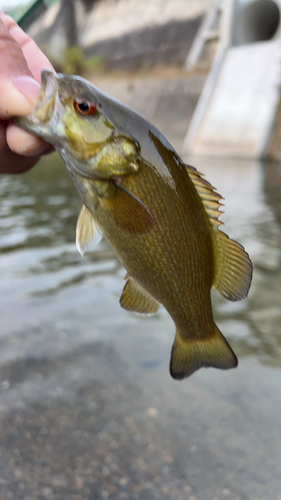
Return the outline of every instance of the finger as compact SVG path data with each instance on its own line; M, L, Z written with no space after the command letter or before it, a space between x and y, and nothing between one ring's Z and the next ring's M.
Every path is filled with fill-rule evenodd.
M10 34L16 41L20 47L27 62L30 71L34 78L39 82L41 82L41 73L42 69L48 68L55 71L50 62L32 39L19 27L13 19L6 15L2 15L0 17L8 30Z
M16 154L11 151L8 146L6 142L6 128L4 123L0 123L0 148L1 152L0 171L1 174L19 174L25 172L31 168L37 163L41 156L27 157L23 157ZM12 169L10 168L12 164Z
M12 122L7 128L6 133L6 137L7 143L11 151L19 155L28 156L35 156L43 154L47 152L50 148L50 144L46 143L44 140L21 129L14 124Z
M11 34L0 18L0 52L1 56L0 73L0 119L7 119L13 116L30 114L38 99L40 89L39 85L32 77L21 49L18 43L11 35Z

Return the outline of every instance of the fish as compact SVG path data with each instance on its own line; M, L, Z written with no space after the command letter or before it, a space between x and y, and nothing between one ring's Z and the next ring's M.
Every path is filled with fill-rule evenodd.
M119 303L125 310L147 315L156 313L162 304L173 320L176 330L170 361L170 375L178 381L189 376L202 367L213 367L225 370L236 367L238 363L236 355L214 321L211 300L211 288L217 289L227 300L235 301L247 297L252 277L252 262L243 247L220 230L221 197L213 186L195 168L184 163L163 135L146 119L131 108L107 94L88 81L76 75L56 74L49 70L43 70L41 88L38 102L30 115L15 117L14 122L19 126L51 143L61 156L83 201L83 206L78 219L76 234L77 248L82 255L100 241L103 236L108 240L126 271L125 284Z

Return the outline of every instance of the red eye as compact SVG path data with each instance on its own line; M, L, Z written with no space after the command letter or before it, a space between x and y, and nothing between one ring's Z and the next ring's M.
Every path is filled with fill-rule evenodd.
M96 110L96 106L95 102L92 101L84 98L81 98L77 97L74 102L74 106L77 112L82 115L92 115L94 114Z

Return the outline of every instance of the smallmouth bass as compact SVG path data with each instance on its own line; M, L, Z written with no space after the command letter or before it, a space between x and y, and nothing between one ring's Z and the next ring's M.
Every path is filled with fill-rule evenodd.
M176 325L176 333L171 355L170 372L174 379L184 379L201 367L232 368L237 367L237 358L214 322L212 311L210 291L213 286L228 300L238 300L246 297L251 283L252 267L249 257L241 245L219 230L220 196L195 168L184 164L172 147L157 129L138 113L108 95L83 78L71 75L55 74L48 70L43 70L41 91L37 105L30 116L14 118L15 123L51 143L62 157L83 201L83 207L78 219L76 234L77 247L81 254L99 242L103 234L112 246L127 272L125 286L120 299L121 306L127 310L145 314L154 314L162 303Z

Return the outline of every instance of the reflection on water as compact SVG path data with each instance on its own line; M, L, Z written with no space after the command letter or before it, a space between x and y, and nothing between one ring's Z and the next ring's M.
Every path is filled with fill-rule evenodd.
M118 304L124 273L113 252L105 241L82 259L75 248L75 228L81 202L64 166L55 154L42 160L40 165L24 176L14 177L3 176L0 180L0 423L2 445L3 476L0 480L0 497L20 499L91 499L113 498L207 500L227 498L231 500L280 499L279 471L276 464L281 463L280 449L276 436L280 427L280 376L281 354L281 165L273 163L267 164L218 160L190 159L225 198L224 231L244 245L252 258L254 266L253 284L247 300L234 303L227 301L214 291L213 300L216 321L238 355L240 362L238 369L226 373L214 370L202 370L181 384L172 381L168 373L169 354L174 332L173 323L162 308L153 318L143 318L123 311Z
M16 177L2 177L0 185L1 204L0 209L0 251L1 255L0 264L0 293L6 297L5 302L1 301L1 318L10 306L13 310L16 301L27 301L31 297L38 297L57 292L65 287L78 283L91 276L98 276L107 273L114 273L119 267L118 262L109 246L105 242L93 253L81 258L75 247L75 229L77 216L81 207L81 202L70 178L67 174L65 168L57 155L51 155L52 162L49 157L42 160L40 166L27 175Z

